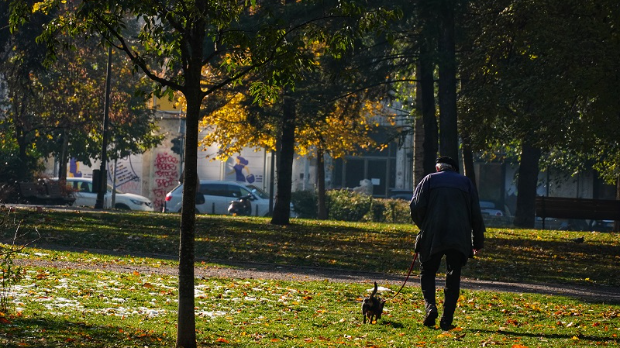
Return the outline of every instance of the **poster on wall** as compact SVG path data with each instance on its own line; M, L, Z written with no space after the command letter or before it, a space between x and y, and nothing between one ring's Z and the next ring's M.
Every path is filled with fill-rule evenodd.
M224 180L234 181L244 183L257 185L262 184L264 179L263 177L264 165L263 154L255 155L239 154L229 158L226 162L225 175Z
M74 158L71 158L70 161L68 170L67 177L81 177L84 175L83 174L80 167L81 163Z
M133 167L131 157L125 157L116 161L116 165L113 161L108 162L108 179L111 184L114 180L113 175L116 170L116 186L121 186L128 182L135 181L140 181L140 179Z
M138 170L140 165L140 157L132 157L126 157L117 161L116 166L116 187L127 193L132 193L141 194L140 172L135 169L137 162ZM67 177L77 177L92 178L93 174L93 168L100 168L95 160L92 166L87 166L73 158L69 162ZM107 180L109 185L113 185L114 165L114 161L107 162L107 170L108 176Z

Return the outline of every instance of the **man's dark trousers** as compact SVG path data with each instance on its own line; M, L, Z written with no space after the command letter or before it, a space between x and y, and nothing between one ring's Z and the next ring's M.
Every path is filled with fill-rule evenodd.
M461 269L467 260L462 253L456 250L447 250L444 252L431 255L430 259L421 264L421 271L420 275L421 287L424 299L426 303L426 309L430 306L436 306L436 274L440 266L443 256L446 255L446 263L447 267L446 278L446 284L444 292L444 309L442 319L451 325L460 292L460 283Z

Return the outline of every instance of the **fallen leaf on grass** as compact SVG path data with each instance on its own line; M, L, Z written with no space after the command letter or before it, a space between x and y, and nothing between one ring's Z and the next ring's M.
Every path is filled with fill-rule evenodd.
M519 326L519 324L517 320L513 319L508 319L506 322L506 324L514 325L515 326Z
M456 340L461 340L466 336L465 332L464 334L456 334L454 338Z

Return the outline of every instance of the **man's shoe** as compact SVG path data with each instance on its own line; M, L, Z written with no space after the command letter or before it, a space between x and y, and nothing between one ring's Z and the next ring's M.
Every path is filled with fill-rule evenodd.
M435 325L435 320L436 320L438 316L438 312L436 307L434 306L430 306L426 311L425 318L423 324L428 327L434 327Z
M447 320L442 318L440 321L440 328L444 331L450 331L450 330L455 328L455 326L451 324L453 323L447 321Z

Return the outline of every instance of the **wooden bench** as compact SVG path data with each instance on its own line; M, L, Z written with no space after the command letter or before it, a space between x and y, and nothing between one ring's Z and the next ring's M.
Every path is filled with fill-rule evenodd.
M545 218L551 217L555 218L570 219L608 220L620 221L620 200L609 200L593 199L571 198L549 197L540 196L536 198L536 216L543 218L543 230L545 227Z

